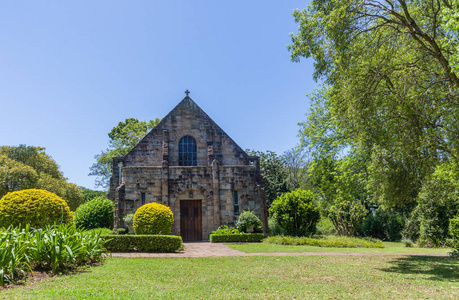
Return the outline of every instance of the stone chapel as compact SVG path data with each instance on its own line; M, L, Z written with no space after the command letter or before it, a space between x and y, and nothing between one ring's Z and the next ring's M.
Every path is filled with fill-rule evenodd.
M259 157L250 156L235 143L189 96L187 89L186 97L125 156L113 158L113 169L110 184L110 199L115 203L115 227L124 226L123 216L135 212L137 208L147 203L156 202L170 207L174 215L173 234L182 236L184 241L200 241L209 239L209 234L221 225L235 225L239 214L245 210L251 210L262 220L265 232L267 224L267 208L260 170Z

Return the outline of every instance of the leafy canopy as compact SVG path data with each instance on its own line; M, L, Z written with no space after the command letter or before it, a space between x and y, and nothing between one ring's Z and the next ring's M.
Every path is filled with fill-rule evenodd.
M124 122L120 122L108 133L109 139L109 147L105 150L95 156L96 162L91 166L89 175L96 176L95 185L99 187L109 188L109 182L112 172L112 159L115 157L124 156L154 127L161 121L157 117L153 120L148 121L140 121L134 118L128 118Z

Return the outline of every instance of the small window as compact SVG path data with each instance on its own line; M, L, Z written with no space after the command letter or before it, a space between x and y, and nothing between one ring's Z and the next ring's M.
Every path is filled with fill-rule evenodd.
M186 136L179 140L179 166L196 166L197 164L197 148L196 141L193 137L189 136Z
M145 192L141 192L141 206L146 204L146 196Z
M233 201L234 211L234 215L239 215L240 211L239 213L239 202L238 191L233 191Z

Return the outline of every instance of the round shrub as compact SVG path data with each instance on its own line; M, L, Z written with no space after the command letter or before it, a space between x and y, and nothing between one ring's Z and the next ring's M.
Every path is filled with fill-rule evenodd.
M55 194L44 190L34 189L27 189L8 193L0 199L0 227L7 227L11 225L16 226L30 224L31 227L39 228L56 223L71 223L72 218L70 213L70 209L65 200L64 200Z
M134 220L133 224L134 230L136 234L168 235L171 231L173 220L173 214L169 207L156 203L149 203L142 206L138 209L134 215Z
M238 219L237 224L238 229L242 232L246 232L247 234L249 227L250 229L253 225L253 232L257 233L261 233L262 231L262 223L260 219L251 211L243 211L240 215Z
M314 200L314 196L312 192L299 189L288 193L285 193L278 197L272 204L269 211L272 216L284 230L285 234L296 236L308 236L313 235L316 231L316 225L320 218L320 212L318 206Z
M114 221L114 206L113 202L105 198L101 197L96 197L91 200L78 207L74 215L74 222L77 227L83 228L87 230L97 228L107 228L112 229Z

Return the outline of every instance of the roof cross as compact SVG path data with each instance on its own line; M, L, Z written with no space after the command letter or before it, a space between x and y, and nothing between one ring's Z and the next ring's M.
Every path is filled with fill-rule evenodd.
M188 96L190 92L188 89L185 91L186 96L187 95Z

